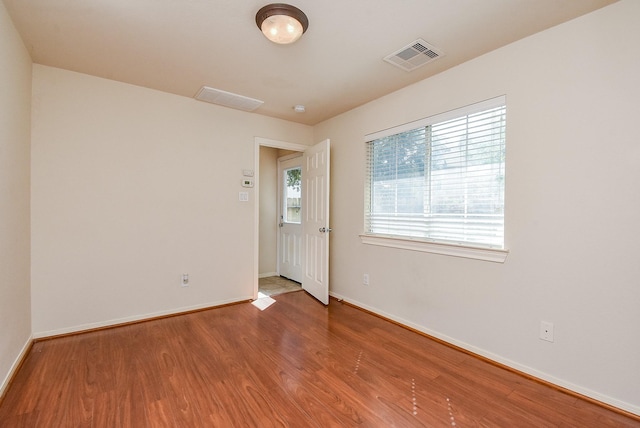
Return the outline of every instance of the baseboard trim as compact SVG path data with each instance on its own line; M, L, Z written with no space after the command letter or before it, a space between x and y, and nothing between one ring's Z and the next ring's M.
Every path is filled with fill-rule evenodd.
M30 336L15 360L5 378L0 385L0 407L4 399L5 395L13 381L23 364L33 345L34 341L33 336Z
M253 300L251 297L240 299L235 299L181 308L169 311L163 311L159 312L96 323L86 324L69 328L40 332L33 335L33 341L37 342L56 338L81 334L145 322L187 314L249 302Z
M422 327L408 321L376 309L357 301L348 299L336 293L330 293L331 297L342 303L387 321L440 343L493 365L564 393L607 409L640 422L640 408L569 383L501 357L465 343Z

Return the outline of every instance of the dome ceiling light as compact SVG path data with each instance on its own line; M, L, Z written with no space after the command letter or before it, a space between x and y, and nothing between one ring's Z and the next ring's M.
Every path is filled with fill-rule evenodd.
M278 44L288 44L293 43L299 39L303 33L307 30L309 23L307 16L299 9L291 5L280 3L274 3L263 7L256 13L256 23L264 35L271 41Z

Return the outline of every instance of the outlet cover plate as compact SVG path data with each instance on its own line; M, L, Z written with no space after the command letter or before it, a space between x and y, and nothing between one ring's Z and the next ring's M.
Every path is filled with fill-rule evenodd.
M540 326L540 339L545 341L554 342L554 328L553 323L544 321L541 321Z

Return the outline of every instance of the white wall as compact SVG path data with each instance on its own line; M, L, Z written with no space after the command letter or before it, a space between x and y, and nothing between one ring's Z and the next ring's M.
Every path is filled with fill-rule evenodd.
M521 370L636 413L640 414L640 191L640 146L636 127L640 94L640 57L638 53L640 1L626 0L513 44L315 126L315 139L332 138L332 222L331 293ZM364 135L372 132L504 94L507 98L506 244L511 253L503 264L363 245L358 235L363 232ZM541 319L555 323L555 343L543 342L538 338ZM370 274L370 286L362 286L362 274Z
M30 288L30 200L29 196L30 154L31 64L29 55L6 10L4 4L0 2L0 397L18 361L30 341L31 329Z
M258 115L229 109L143 88L35 64L33 82L32 175L32 262L33 330L36 337L167 313L252 298L254 283L254 193L250 188L250 202L238 202L243 169L254 169L254 136L311 144L312 128ZM179 287L181 273L190 274L190 287Z
M259 219L259 275L265 275L277 273L277 173L277 167L278 149L272 147L260 146L259 187L260 196L259 201L260 208Z

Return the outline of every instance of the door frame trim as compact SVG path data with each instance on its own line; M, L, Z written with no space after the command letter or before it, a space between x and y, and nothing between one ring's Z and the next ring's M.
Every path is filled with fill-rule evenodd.
M254 300L258 298L259 254L259 193L259 175L260 153L260 146L303 152L311 146L296 143L292 143L276 140L260 137L254 137L254 224L253 228L254 234L253 275L254 288L253 295Z

